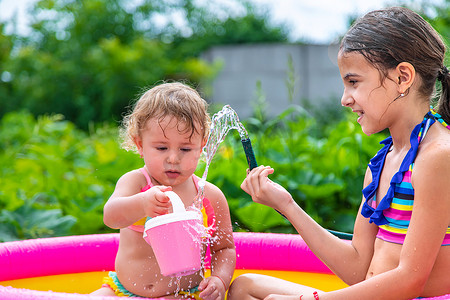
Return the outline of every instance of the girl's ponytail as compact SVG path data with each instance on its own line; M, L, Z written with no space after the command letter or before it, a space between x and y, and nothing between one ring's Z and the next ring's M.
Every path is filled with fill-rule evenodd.
M441 82L442 87L441 91L441 95L437 106L437 111L448 124L450 124L450 74L449 69L445 66L443 66L438 72L437 80Z

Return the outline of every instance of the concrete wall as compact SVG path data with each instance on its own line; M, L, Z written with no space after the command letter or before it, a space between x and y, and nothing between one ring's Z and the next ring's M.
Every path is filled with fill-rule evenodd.
M211 62L217 60L223 61L223 68L214 82L212 94L208 100L213 103L228 104L237 111L241 119L252 115L253 109L252 105L257 97L257 82L260 81L263 93L265 94L268 105L268 111L271 116L276 115L286 109L290 103L286 82L288 78L290 56L295 76L294 103L300 104L301 99L308 99L316 105L340 105L339 101L343 91L343 87L336 61L338 45L303 45L281 44L268 44L266 45L239 45L214 47L204 53L203 58Z

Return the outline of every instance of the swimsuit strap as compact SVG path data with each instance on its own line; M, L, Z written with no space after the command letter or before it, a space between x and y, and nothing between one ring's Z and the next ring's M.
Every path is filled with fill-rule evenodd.
M152 186L152 183L149 175L146 169L144 168L146 167L144 167L139 170L142 172L146 179L147 183L147 185Z
M394 195L394 187L398 184L402 182L404 173L408 171L410 166L415 160L420 142L423 140L430 126L434 123L437 118L433 111L429 111L424 117L424 120L416 126L411 133L410 140L411 147L408 151L400 166L399 170L395 173L391 180L390 185L386 194L375 208L370 205L374 199L374 197L378 188L381 174L384 164L386 156L392 146L392 137L389 137L379 143L384 145L370 161L368 166L372 174L372 182L362 190L365 199L361 212L364 217L369 218L369 222L378 225L383 225L388 223L388 221L383 214L383 210L389 208L392 202Z
M439 122L445 127L450 130L450 125L445 122L440 114L439 114L433 109L431 109L431 112L436 120Z
M194 173L192 177L192 178L195 186L197 190L198 193L199 187L198 185L199 177L197 177Z

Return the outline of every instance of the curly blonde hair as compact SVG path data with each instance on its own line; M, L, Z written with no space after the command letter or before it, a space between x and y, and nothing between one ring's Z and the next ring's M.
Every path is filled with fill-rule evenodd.
M125 116L122 123L121 134L123 141L122 145L124 149L137 152L137 148L135 142L136 137L140 136L141 132L145 127L148 120L155 117L159 121L168 116L174 117L182 124L183 132L190 132L191 136L195 133L200 134L205 140L209 134L211 120L207 111L208 105L206 101L202 98L196 90L180 82L173 82L171 83L164 83L156 86L145 92L137 101L131 113Z

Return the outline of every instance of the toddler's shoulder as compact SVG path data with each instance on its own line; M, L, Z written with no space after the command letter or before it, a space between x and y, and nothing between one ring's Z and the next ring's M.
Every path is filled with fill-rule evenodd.
M221 189L219 188L215 185L207 181L205 184L205 197L207 197L211 202L215 202L226 201L225 196Z
M127 172L121 176L121 180L123 178L127 179L132 178L130 179L135 179L144 178L145 180L145 177L141 171L140 169L136 169Z
M117 183L119 185L127 185L134 186L137 188L141 188L145 186L146 185L146 181L145 177L139 168L128 172L122 175L119 179Z

